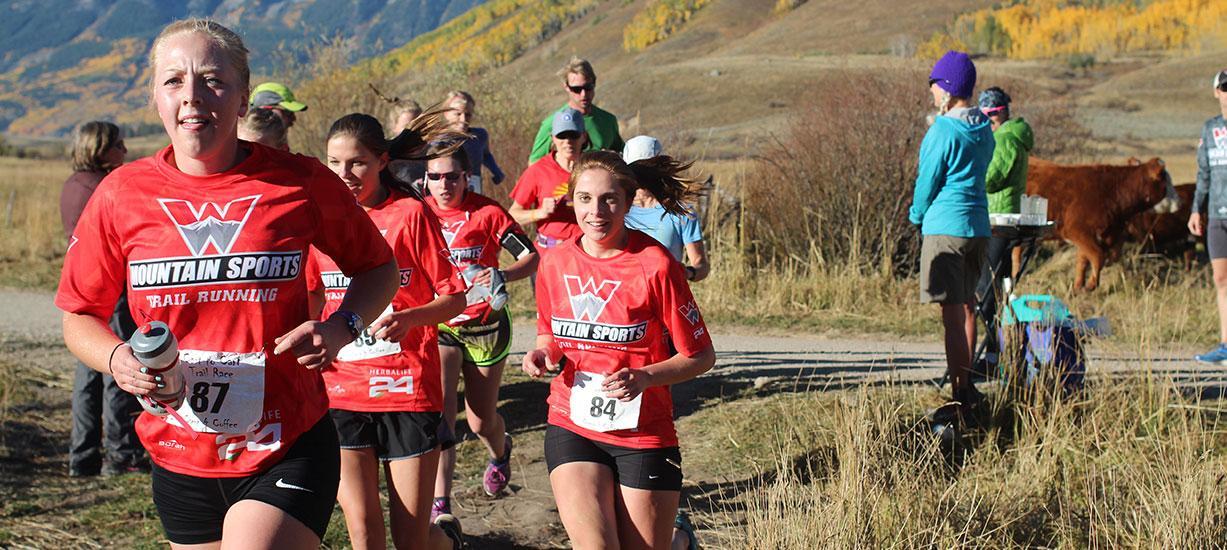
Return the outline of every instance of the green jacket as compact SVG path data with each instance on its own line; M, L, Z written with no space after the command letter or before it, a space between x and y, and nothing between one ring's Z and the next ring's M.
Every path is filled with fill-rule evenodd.
M1022 117L1008 120L994 131L996 146L985 178L989 213L1020 213L1021 197L1025 192L1029 155L1034 146L1032 129Z
M610 150L621 154L624 144L619 132L619 126L616 116L593 105L588 114L584 115L585 129L588 135L588 144L584 150ZM551 143L551 134L554 111L543 119L533 145L529 160L530 164L549 153ZM569 107L565 104L560 110Z

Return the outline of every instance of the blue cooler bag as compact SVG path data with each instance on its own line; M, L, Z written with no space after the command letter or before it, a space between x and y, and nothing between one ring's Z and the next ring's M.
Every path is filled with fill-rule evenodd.
M1085 373L1085 353L1078 322L1062 301L1050 295L1024 295L1010 301L1002 313L1000 342L1012 342L1013 356L1022 362L1019 372L1026 387L1031 387L1043 369L1053 369L1057 375L1064 394L1070 394L1083 388ZM1003 355L1001 376L1003 380L1008 380L1009 366Z

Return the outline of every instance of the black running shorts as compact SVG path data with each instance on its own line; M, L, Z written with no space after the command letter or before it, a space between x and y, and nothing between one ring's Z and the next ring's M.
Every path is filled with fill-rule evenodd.
M206 478L174 473L155 464L152 468L152 490L154 502L168 539L175 544L201 544L222 540L224 517L231 506L241 500L254 500L274 506L301 522L323 539L336 499L340 473L340 463L335 428L326 414L314 427L299 437L282 460L263 472L240 478Z
M335 423L341 449L360 449L373 448L379 460L390 461L417 457L433 450L440 444L437 434L441 420L441 412L359 412L331 409L330 413Z
M637 489L657 491L680 491L682 483L681 458L679 447L651 449L634 449L615 446L593 441L558 426L547 425L545 437L545 456L548 470L551 472L560 465L573 462L593 462L607 465L613 472L616 480L620 485Z

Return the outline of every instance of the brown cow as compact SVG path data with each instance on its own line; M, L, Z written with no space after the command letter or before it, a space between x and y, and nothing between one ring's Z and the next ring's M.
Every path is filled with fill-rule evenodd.
M1034 158L1028 166L1027 193L1048 198L1048 218L1056 222L1055 237L1075 244L1078 252L1074 288L1093 290L1098 286L1100 272L1110 250L1120 242L1128 221L1141 212L1156 206L1168 212L1175 209L1177 199L1168 173L1162 160L1154 158L1144 163L1124 165L1062 165ZM1085 276L1088 264L1092 267L1089 279Z
M1182 257L1186 270L1191 268L1195 257L1196 239L1188 230L1187 225L1196 185L1191 183L1174 186L1180 201L1180 207L1173 213L1159 213L1152 209L1144 211L1130 220L1126 229L1126 237L1128 241L1140 243L1143 251L1174 257Z

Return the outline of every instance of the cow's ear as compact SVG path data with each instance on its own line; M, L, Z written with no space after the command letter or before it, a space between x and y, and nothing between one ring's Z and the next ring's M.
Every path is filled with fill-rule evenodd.
M1127 160L1127 164L1130 166L1138 166L1142 164L1140 160L1136 157L1135 157L1130 156Z

